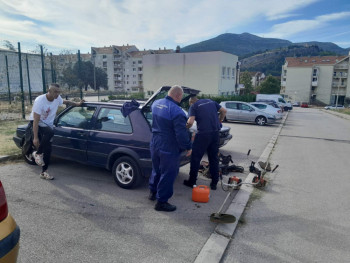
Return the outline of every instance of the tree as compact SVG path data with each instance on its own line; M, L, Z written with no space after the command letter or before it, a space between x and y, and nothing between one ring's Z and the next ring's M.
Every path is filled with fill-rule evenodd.
M79 82L78 78L76 74L72 68L70 67L66 67L68 68L64 69L62 73L63 75L60 79L61 82L68 85L69 90L73 87L77 86Z
M4 40L4 46L10 50L12 51L16 51L15 47L13 45L10 41L6 40Z
M264 82L261 83L260 88L260 93L263 94L279 94L280 92L280 81L276 78L270 75L269 75Z
M240 78L240 83L244 85L244 90L245 94L249 94L253 91L252 78L249 72L245 71Z
M100 89L100 87L107 88L108 86L108 78L106 73L103 69L99 68L95 68L96 82L96 89ZM92 86L93 88L93 85Z

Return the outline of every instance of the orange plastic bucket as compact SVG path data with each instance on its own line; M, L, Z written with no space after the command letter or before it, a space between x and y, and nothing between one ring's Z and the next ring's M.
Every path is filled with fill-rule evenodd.
M192 199L194 202L198 202L205 203L209 201L210 194L210 190L208 186L203 185L199 185L195 187L194 187L192 191Z

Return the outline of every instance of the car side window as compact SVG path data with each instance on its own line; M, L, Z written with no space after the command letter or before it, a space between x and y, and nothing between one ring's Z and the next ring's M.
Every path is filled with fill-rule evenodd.
M247 111L251 110L252 108L249 106L245 104L241 104L241 109Z
M111 132L126 133L132 133L132 128L129 117L130 116L124 117L121 112L120 109L106 108L101 108L100 112L99 112L95 129L98 130Z
M60 127L69 127L85 129L88 128L89 125L94 114L96 110L96 107L81 107L77 106L79 107L74 107L63 115L61 116L57 122L57 126Z
M226 103L226 108L229 109L238 109L238 104L236 103Z

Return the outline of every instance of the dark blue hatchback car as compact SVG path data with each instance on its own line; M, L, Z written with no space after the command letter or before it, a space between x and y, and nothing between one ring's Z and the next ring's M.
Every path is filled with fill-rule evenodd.
M165 97L170 87L164 86L159 89L144 105L132 111L128 116L124 117L121 110L123 105L117 103L87 102L78 107L70 107L61 112L56 118L54 124L54 135L52 145L52 155L61 158L95 166L100 166L112 171L115 182L121 187L126 189L135 187L141 182L144 177L148 177L151 173L152 165L149 146L152 134L151 129L152 118L151 105L157 99ZM25 132L27 125L22 125L17 128L16 134L13 139L18 147L23 148ZM232 137L229 127L222 127L220 137L220 145L222 146L228 142ZM183 102L187 102L189 97L198 94L198 90L183 87L184 91ZM31 151L22 154L28 164L35 164ZM189 162L190 158L183 153L181 160L181 165L185 165Z

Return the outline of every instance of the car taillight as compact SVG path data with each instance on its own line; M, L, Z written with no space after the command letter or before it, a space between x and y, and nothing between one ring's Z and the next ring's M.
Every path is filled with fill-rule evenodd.
M4 189L2 184L0 180L0 221L4 220L8 215L8 209L7 202Z

